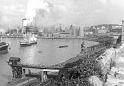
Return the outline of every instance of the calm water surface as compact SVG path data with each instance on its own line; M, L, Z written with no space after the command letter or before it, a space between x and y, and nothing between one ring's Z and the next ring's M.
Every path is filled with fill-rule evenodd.
M81 39L53 39L55 40L49 39L38 39L38 44L30 46L24 47L20 47L19 45L19 41L23 39L10 38L6 38L4 39L2 39L10 44L9 48L10 46L9 52L6 54L1 54L0 57L0 86L4 86L7 82L12 76L11 69L8 65L7 66L6 60L7 62L10 57L19 57L21 58L23 63L32 64L41 64L50 65L59 63L64 61L68 59L77 55L80 51L80 45L82 41ZM58 48L59 46L60 45L68 45L69 47L62 48Z

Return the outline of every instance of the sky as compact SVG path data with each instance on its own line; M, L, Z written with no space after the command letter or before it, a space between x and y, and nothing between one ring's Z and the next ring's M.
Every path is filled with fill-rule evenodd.
M121 24L122 19L124 19L124 0L0 0L0 29L4 29L16 27L20 25L22 25L22 23L21 23L23 18L29 18L32 20L29 22L34 22L34 19L37 26L47 25L58 24L64 24L68 25L69 24L73 24L87 26L102 24ZM31 12L32 11L34 12Z

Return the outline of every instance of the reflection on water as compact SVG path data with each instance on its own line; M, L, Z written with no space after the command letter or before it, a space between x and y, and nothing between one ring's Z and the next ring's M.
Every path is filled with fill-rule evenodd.
M36 46L32 46L34 47L30 47L30 49L28 49L27 53L23 53L26 54L30 55L29 56L25 58L25 62L31 64L35 64L34 59L35 61L35 55L36 51L34 50L36 50ZM25 54L25 56L26 56L26 55Z
M67 40L61 39L57 39L53 40L49 39L38 39L38 44L30 46L25 47L21 47L19 46L19 42L17 42L23 39L15 39L17 38L11 39L6 39L8 38L4 39L2 39L10 44L10 48L9 53L2 55L0 55L0 69L4 69L2 70L0 70L0 86L2 86L6 83L8 79L4 77L6 76L10 76L12 75L11 70L11 69L7 64L5 61L6 61L10 58L8 57L19 57L21 58L23 63L34 64L42 64L47 65L56 64L64 61L72 57L76 56L80 51L80 45L82 41L83 40L75 39L65 39ZM64 48L57 48L61 45L68 45L68 47Z

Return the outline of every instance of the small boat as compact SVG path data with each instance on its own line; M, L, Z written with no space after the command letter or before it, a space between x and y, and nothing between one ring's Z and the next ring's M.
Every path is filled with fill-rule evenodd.
M69 46L67 45L61 45L63 46L59 46L59 48L64 48Z
M0 42L0 53L7 53L8 52L8 48L9 44L5 42Z

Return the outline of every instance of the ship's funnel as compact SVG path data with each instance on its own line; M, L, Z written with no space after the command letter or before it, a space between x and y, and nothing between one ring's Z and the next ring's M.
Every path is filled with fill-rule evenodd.
M28 22L29 21L25 18L23 19L22 20L22 26L25 27L27 26Z
M23 19L22 20L22 33L27 33L26 30L28 24L28 20L25 18Z
M122 20L122 34L121 41L123 45L124 42L124 20Z

